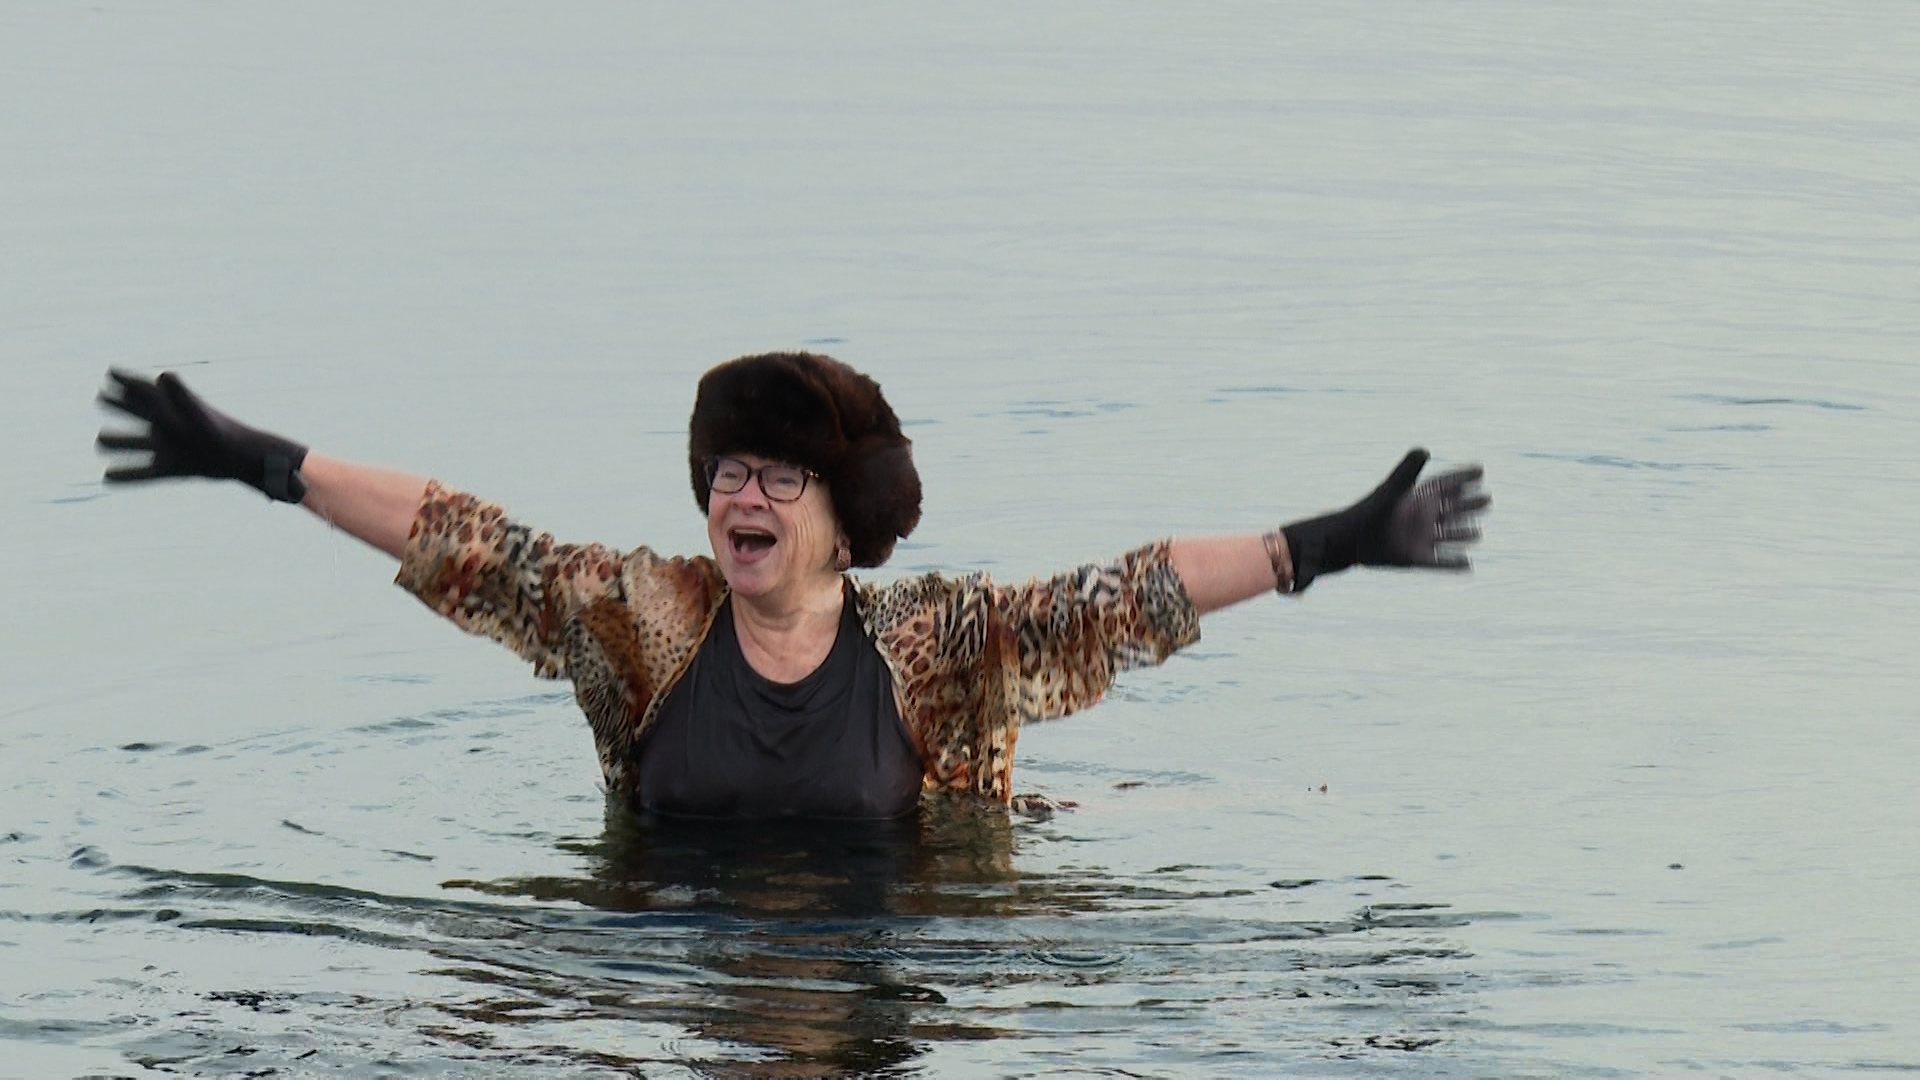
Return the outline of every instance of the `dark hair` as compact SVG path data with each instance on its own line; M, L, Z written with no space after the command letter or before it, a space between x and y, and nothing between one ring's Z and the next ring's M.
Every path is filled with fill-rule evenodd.
M718 454L748 453L801 465L820 474L828 486L834 511L849 540L853 566L878 567L891 555L896 541L909 535L920 519L921 485L911 457L911 446L876 382L836 359L820 354L797 352L746 356L714 366L701 379L690 423L689 464L696 502L704 514L710 497L705 463Z

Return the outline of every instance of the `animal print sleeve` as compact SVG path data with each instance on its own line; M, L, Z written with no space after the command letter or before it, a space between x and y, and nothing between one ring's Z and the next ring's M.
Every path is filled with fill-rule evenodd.
M621 554L597 545L557 544L549 533L538 533L508 518L500 506L430 481L413 523L395 582L466 631L498 640L532 663L541 677L558 678L568 676L560 638L571 614L619 587Z
M1055 719L1097 702L1120 672L1158 664L1199 637L1198 614L1170 560L1169 542L1159 541L1107 563L1090 564L1046 580L1036 579L1021 586L993 587L991 601L1003 624L1011 631L1017 658L1016 690L1021 720Z

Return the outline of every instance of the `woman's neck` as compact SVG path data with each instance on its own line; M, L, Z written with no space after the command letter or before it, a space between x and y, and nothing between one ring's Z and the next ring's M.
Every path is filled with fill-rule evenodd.
M845 601L844 581L839 574L833 574L796 593L749 598L733 595L731 604L735 629L744 657L758 675L778 683L799 682L817 669L830 653L836 638Z

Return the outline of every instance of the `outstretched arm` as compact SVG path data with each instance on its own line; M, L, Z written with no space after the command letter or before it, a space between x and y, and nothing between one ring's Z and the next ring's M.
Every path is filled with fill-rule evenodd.
M628 565L676 594L668 606L701 618L719 602L721 586L710 565L661 560L642 549L626 554L597 545L562 544L511 519L500 506L438 485L423 476L328 457L278 435L247 426L209 406L170 372L153 379L115 370L99 401L141 427L101 431L98 446L108 453L141 455L111 463L104 476L110 485L192 477L239 480L278 502L294 503L402 562L395 582L465 630L500 641L533 664L541 677L564 677L573 658L566 636L575 614L590 611L632 647L621 656L640 656L654 645L642 644L631 614L613 594L625 587Z
M1265 540L1261 534L1176 539L1171 542L1170 559L1199 615L1204 615L1275 590L1280 577L1269 556Z
M135 483L185 477L240 480L276 501L296 503L377 549L399 558L428 483L427 478L388 469L351 463L309 452L305 446L236 421L206 403L170 371L152 379L115 369L99 400L110 409L146 425L144 430L100 432L98 446L112 453L147 453L148 459L108 467L104 477L108 483Z
M302 505L321 519L397 559L401 558L411 527L429 482L426 477L382 467L359 464L309 452L300 471L307 485Z
M1264 534L1173 540L1170 558L1198 612L1204 614L1273 590L1298 593L1319 576L1358 565L1464 571L1471 565L1461 548L1480 539L1476 518L1490 506L1490 498L1480 486L1483 471L1474 465L1415 483L1428 458L1426 450L1412 450L1383 484L1361 501L1344 510L1292 523Z

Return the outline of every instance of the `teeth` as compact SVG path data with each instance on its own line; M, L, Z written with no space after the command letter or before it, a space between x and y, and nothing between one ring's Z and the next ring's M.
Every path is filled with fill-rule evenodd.
M777 542L772 533L750 528L735 528L730 531L730 540L735 548L743 550L752 550L769 549Z

